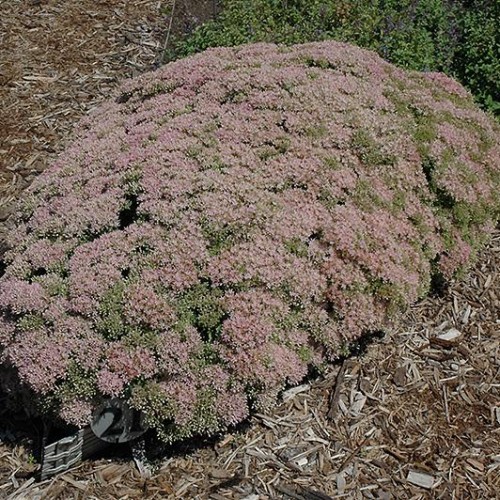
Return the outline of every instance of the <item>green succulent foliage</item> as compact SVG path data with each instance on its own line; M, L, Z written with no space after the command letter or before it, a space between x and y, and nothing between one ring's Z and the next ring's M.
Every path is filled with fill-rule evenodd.
M359 158L364 164L376 166L377 165L393 165L396 160L393 156L384 153L374 139L370 136L368 132L362 129L358 129L355 133L352 139L352 146Z
M205 237L208 245L208 250L211 255L215 256L232 247L236 243L244 237L244 229L235 223L222 226L214 224L206 218L202 225L203 236Z
M129 401L130 406L135 409L142 412L146 415L146 424L156 429L158 433L159 438L167 442L171 441L171 435L167 432L166 428L173 423L173 417L175 413L175 409L167 394L163 390L160 384L154 381L148 381L141 385L137 385L132 389Z
M100 303L99 310L99 315L100 317L97 326L98 330L109 340L116 340L122 337L125 331L125 325L123 317L123 296L125 287L122 281L112 286L109 291L105 293Z
M356 44L376 51L387 60L404 68L421 71L442 71L459 79L476 97L479 103L499 117L500 111L500 0L333 0L328 2L318 0L224 0L219 17L200 26L187 36L176 39L165 60L171 60L205 50L210 47L238 45L253 42L266 42L292 44L334 39Z
M36 330L41 329L47 325L43 317L38 314L28 314L19 319L17 325L20 330L25 331Z
M292 254L298 257L307 257L309 253L308 246L305 242L297 238L289 239L285 244L286 249Z
M69 365L67 379L57 388L57 396L62 400L68 401L77 398L90 398L96 396L96 383L94 374L84 369L73 361Z
M182 329L185 325L191 325L197 328L206 340L211 341L215 340L219 335L221 330L223 321L228 316L221 303L222 292L215 288L210 287L208 283L201 283L187 290L177 302L177 311L179 319L179 325Z
M191 419L186 423L182 425L174 421L177 410L176 405L157 382L147 381L141 386L137 386L133 388L129 402L131 407L144 412L146 416L146 424L154 428L162 442L168 443L187 438L199 433L214 434L221 430L221 425L217 417L214 406L215 395L212 389L203 389L198 391L196 405Z

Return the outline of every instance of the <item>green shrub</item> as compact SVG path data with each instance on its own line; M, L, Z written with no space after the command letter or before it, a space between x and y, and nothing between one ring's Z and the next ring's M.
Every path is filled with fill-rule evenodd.
M500 22L500 0L489 1L477 0L472 2L470 9L463 12L461 23L461 39L458 45L453 65L453 70L455 74L472 92L484 107L494 112L497 118L500 114L500 32L499 28Z

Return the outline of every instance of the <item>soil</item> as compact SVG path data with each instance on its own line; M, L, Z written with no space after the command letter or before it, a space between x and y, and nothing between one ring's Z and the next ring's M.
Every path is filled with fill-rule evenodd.
M345 498L415 499L422 498L497 498L500 487L500 231L496 232L470 273L460 282L454 283L438 297L430 297L409 309L399 325L380 339L374 339L364 353L331 367L330 371L282 394L282 403L225 434L202 442L193 441L167 450L151 450L150 477L141 474L127 449L108 449L108 455L85 461L75 468L39 483L34 480L38 465L33 459L33 422L27 419L22 427L6 420L13 417L0 407L0 499L91 499L180 498L245 499L289 498L308 499ZM192 0L160 1L83 0L0 0L0 236L8 230L8 218L17 200L34 177L42 172L69 140L74 123L105 99L121 79L157 68L163 49L175 36L211 17L218 8L217 1Z

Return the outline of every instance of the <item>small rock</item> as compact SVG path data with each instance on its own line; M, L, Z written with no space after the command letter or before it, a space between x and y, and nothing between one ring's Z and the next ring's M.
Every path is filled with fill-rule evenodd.
M393 377L393 381L396 386L400 387L404 387L406 384L406 367L402 366L399 366L395 371Z

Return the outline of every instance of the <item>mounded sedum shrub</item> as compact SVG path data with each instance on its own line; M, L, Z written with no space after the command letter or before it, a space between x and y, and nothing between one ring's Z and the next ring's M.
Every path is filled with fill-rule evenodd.
M121 397L141 411L166 442L199 433L212 433L245 419L250 405L264 405L285 385L300 382L311 365L321 368L364 332L382 329L396 312L428 293L433 276L449 277L462 269L495 223L499 213L499 126L474 107L471 96L457 83L441 74L405 72L387 63L373 53L340 43L324 42L286 48L263 44L207 51L124 83L116 95L80 124L72 145L30 188L19 210L17 228L11 233L6 272L0 282L0 361L36 394L43 407L54 410L64 421L83 426L103 398Z

